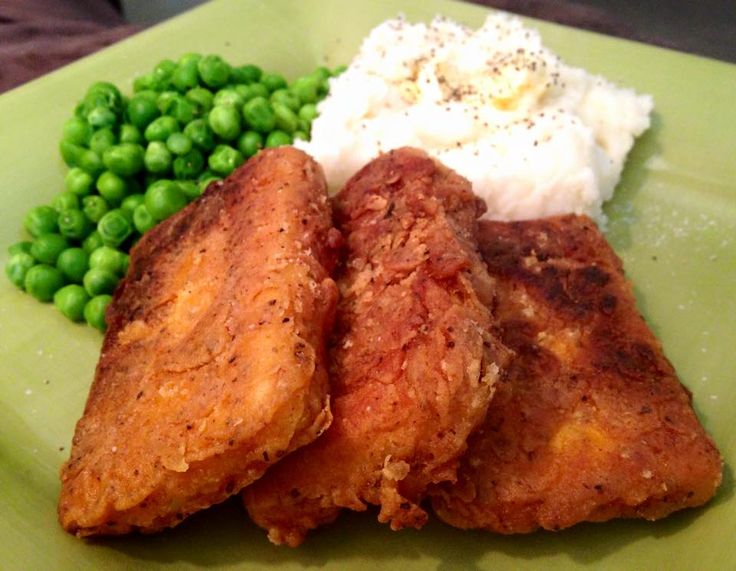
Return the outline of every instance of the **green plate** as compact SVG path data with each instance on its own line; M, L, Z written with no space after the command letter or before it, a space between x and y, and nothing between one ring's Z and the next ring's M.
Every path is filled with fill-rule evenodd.
M736 460L733 424L736 398L736 172L736 66L530 20L541 31L547 44L568 62L655 96L654 127L636 144L615 199L608 206L610 240L623 259L642 310L693 396L698 414L718 444L726 460L724 485L708 507L681 513L658 523L627 521L581 525L563 532L511 537L455 530L434 521L421 531L393 532L375 522L375 514L346 514L297 550L271 546L235 500L197 515L176 529L161 534L84 542L64 534L56 522L59 466L67 456L74 425L82 410L102 339L92 328L69 323L54 307L42 305L0 279L0 569L124 569L160 567L376 569L625 569L720 569L736 567L736 557L729 538L736 526L732 468ZM61 125L92 80L111 80L130 92L133 77L149 70L158 60L191 51L220 53L234 62L254 62L292 77L323 63L334 65L349 61L363 36L377 23L402 11L411 19L427 20L439 12L476 27L484 20L486 9L438 0L375 0L362 2L337 0L221 0L204 6L0 97L0 191L2 195L1 264L7 259L6 246L21 238L21 218L28 208L49 201L61 188L64 169L57 151Z

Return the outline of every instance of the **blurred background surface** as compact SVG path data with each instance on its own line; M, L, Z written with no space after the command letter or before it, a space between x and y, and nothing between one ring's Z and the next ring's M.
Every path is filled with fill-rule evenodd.
M206 0L0 0L0 92L5 91L104 47L140 30L200 4ZM472 0L474 3L594 31L736 63L736 0ZM396 4L398 12L402 3L398 0Z

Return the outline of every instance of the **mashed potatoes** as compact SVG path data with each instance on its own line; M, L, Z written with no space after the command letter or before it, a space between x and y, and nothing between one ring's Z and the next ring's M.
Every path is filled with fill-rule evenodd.
M648 128L652 99L566 65L542 45L538 32L525 28L518 19L505 15L491 15L477 32L441 17L428 24L411 24L400 18L384 22L372 31L345 73L331 81L330 94L319 106L320 115L313 124L312 141L298 144L323 164L331 188L339 187L358 169L381 152L405 145L420 147L472 181L476 193L487 201L489 218L506 220L525 219L570 212L588 214L602 221L601 204L611 198L633 139Z

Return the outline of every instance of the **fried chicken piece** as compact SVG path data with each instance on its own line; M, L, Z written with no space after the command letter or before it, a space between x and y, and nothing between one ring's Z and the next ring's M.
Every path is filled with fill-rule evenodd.
M713 496L721 480L722 457L692 411L690 393L679 382L660 345L636 309L632 287L625 279L621 262L590 219L580 216L568 216L515 223L482 222L479 239L483 256L500 287L496 312L504 342L518 354L498 388L483 425L471 438L456 485L442 485L433 491L433 506L440 519L459 528L481 528L502 533L525 533L540 528L557 531L583 521L602 521L618 517L658 519L682 508L701 505Z
M389 523L393 529L423 526L428 516L419 505L429 484L454 479L459 457L465 449L467 436L484 417L504 352L491 335L491 317L486 305L492 300L494 287L476 249L476 218L484 211L466 180L417 150L402 149L383 155L366 166L349 181L335 200L336 221L347 242L348 261L337 282L341 293L331 354L331 392L334 422L319 440L289 456L243 493L245 503L254 521L268 530L271 542L293 546L300 544L309 530L335 519L342 508L364 511L367 504L380 505L379 521Z
M339 293L328 273L336 261L335 236L324 178L319 166L304 153L287 147L262 152L223 182L212 185L200 199L146 234L132 251L130 272L116 292L107 314L108 329L84 414L77 426L69 461L63 466L59 516L63 528L79 536L159 530L177 524L187 515L222 501L259 477L277 458L311 441L330 424L325 346Z

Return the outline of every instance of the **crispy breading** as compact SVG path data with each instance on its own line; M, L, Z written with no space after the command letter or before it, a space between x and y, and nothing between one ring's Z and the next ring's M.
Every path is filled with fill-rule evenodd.
M479 237L481 250L500 291L495 309L503 341L518 355L498 386L483 426L471 438L456 485L442 485L433 491L433 506L441 519L459 528L481 528L502 533L524 533L540 528L557 531L582 521L602 521L618 517L661 518L679 509L703 504L713 496L721 480L722 459L692 410L690 393L679 382L660 345L638 312L630 283L626 282L621 262L590 219L571 215L544 220L513 223L482 222Z
M325 344L339 293L328 273L335 265L338 232L333 228L323 173L310 157L292 148L263 151L221 183L213 184L201 198L145 235L131 253L130 272L117 290L107 314L108 329L84 414L77 426L70 458L63 468L59 515L63 528L80 536L124 533L135 530L148 532L175 525L192 512L222 501L259 477L277 458L311 441L330 425Z
M368 503L380 506L379 521L390 523L393 529L423 526L428 516L419 505L429 484L454 479L459 457L465 449L467 436L483 418L505 353L491 334L491 317L486 305L493 299L494 286L477 251L476 220L485 208L471 192L469 182L416 149L401 149L378 157L353 177L335 199L335 216L347 244L347 263L337 281L341 293L331 351L331 392L334 420L332 426L317 441L284 459L244 493L244 501L254 521L268 530L271 542L298 546L309 530L335 519L342 508L364 511Z

